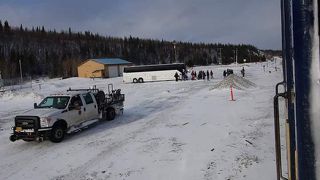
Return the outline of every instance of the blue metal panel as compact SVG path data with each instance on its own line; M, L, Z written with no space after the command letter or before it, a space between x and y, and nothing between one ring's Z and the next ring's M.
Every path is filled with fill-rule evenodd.
M310 33L313 29L313 17L313 0L293 0L293 24L294 46L294 65L295 75L296 103L296 122L298 162L298 176L299 180L315 180L315 164L314 145L313 140L311 135L310 112L309 113L310 105L310 87L311 83L310 76L310 72L312 53L312 38Z
M128 64L132 64L132 63L122 59L118 58L103 58L99 59L91 59L99 63L107 65L115 65Z
M292 0L281 0L282 12L282 41L284 65L284 80L286 85L286 89L287 95L294 91L294 85L293 62L293 47L292 22ZM290 138L290 154L288 155L290 158L289 166L290 170L290 177L295 180L295 152L296 148L295 135L295 120L294 107L294 103L291 96L287 96L288 118Z

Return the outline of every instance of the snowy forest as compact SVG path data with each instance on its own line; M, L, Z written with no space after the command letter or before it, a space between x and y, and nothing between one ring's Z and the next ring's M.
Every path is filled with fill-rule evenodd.
M19 59L23 70L23 76L30 77L44 76L55 77L71 77L77 75L77 66L82 62L89 58L121 58L130 61L137 65L146 64L158 64L178 62L185 62L188 66L201 65L216 64L221 60L221 64L229 64L235 62L235 54L237 54L238 63L242 63L245 60L249 62L265 61L264 53L251 45L237 45L216 43L216 44L197 43L168 41L164 40L144 39L136 37L125 37L121 38L117 37L104 36L87 31L83 32L76 32L70 29L64 31L48 30L43 27L36 27L28 28L21 25L19 27L11 26L8 21L0 22L0 69L3 79L15 78L20 76Z

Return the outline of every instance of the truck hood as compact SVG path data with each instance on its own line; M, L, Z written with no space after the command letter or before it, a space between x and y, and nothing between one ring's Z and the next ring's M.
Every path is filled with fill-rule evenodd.
M62 109L46 108L39 108L35 109L32 109L27 111L23 113L23 116L31 116L46 117L55 115L60 113L64 110Z

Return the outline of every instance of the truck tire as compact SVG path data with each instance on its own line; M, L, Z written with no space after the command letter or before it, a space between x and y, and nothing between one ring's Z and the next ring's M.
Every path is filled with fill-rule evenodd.
M138 81L140 83L144 83L144 82L143 78L139 78Z
M63 140L65 135L65 131L64 127L60 124L56 124L58 125L54 125L51 131L50 137L50 141L55 142L53 143L58 143L62 141Z
M107 111L105 110L102 111L102 116L101 120L106 121L107 119Z
M137 83L138 81L135 77L133 80L133 83Z
M35 140L32 139L21 139L26 142L31 142Z
M109 121L114 120L116 115L115 110L114 108L108 108L106 114L106 119Z

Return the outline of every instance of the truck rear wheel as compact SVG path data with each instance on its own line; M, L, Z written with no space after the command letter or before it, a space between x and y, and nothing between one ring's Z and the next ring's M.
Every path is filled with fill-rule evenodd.
M115 109L111 108L108 108L107 111L107 120L110 121L115 119L115 114L116 116Z
M63 126L58 124L59 125L54 125L51 131L50 140L53 142L58 143L62 141L64 139L65 133Z
M103 110L102 113L102 118L100 118L104 121L108 120L107 119L107 111Z
M26 142L31 142L35 140L32 139L21 139Z

